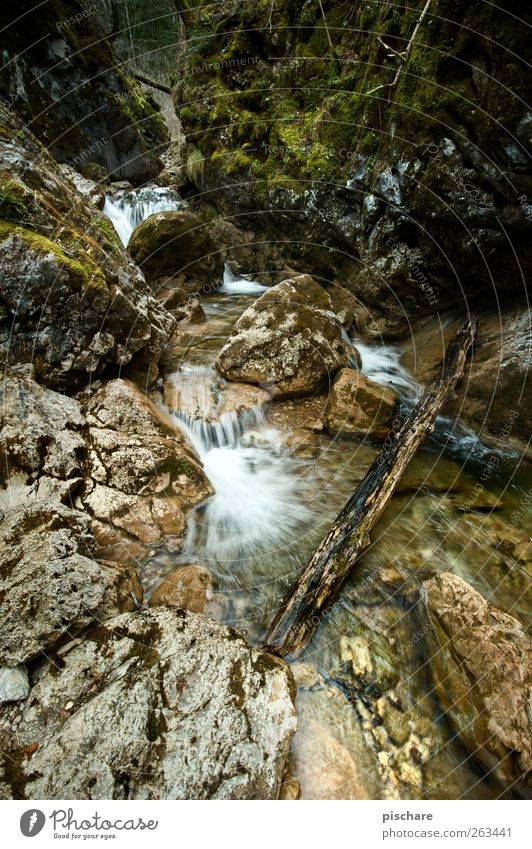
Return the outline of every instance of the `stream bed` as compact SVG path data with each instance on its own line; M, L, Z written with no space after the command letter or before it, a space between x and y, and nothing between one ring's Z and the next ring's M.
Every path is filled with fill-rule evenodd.
M530 470L521 469L514 455L486 447L471 430L443 415L410 465L372 535L372 542L301 656L288 658L297 683L298 728L293 743L285 785L290 789L297 779L300 799L510 798L469 755L440 708L431 675L431 658L426 647L427 625L420 610L419 589L421 582L444 570L459 575L498 607L525 623L530 584L529 535L526 528L530 491ZM180 555L159 548L145 563L142 578L148 592L179 565L198 561L210 569L215 586L205 614L244 633L251 643L260 647L285 593L343 505L363 477L379 449L369 441L327 436L318 426L327 395L258 406L243 414L227 413L214 420L201 412L220 385L212 364L240 315L266 288L259 283L235 276L227 266L222 288L200 301L207 320L179 326L179 337L165 361L164 381L172 384L183 399L193 400L194 416L186 409L167 410L195 447L216 493L189 516L187 536ZM362 357L362 371L371 379L398 391L406 413L423 391L402 364L399 346L371 344L352 338ZM105 206L125 245L134 227L152 212L178 208L182 202L174 193L145 191L137 198L117 197Z
M372 536L373 542L300 658L289 658L298 686L297 704L299 723L291 754L290 773L300 784L300 798L493 798L502 792L469 756L443 715L433 689L424 642L426 629L418 609L419 583L440 571L452 571L473 585L495 605L524 621L530 576L526 554L529 538L524 530L523 495L529 491L529 477L516 468L513 456L496 458L468 429L442 416L433 435L415 457ZM206 613L244 633L252 644L260 645L285 593L341 507L364 476L378 449L368 441L334 438L313 430L309 423L319 418L326 397L280 402L240 415L228 414L213 422L169 411L197 449L216 494L193 512L180 561L205 563L214 577L215 591ZM240 314L259 294L263 287L227 276L223 289L201 302L208 320L188 328L173 353L175 369L166 377L182 391L208 396L216 379L212 364ZM401 364L399 348L369 345L353 339L362 356L362 371L374 380L397 389L408 409L421 391ZM159 552L145 568L159 580L176 566L176 559Z

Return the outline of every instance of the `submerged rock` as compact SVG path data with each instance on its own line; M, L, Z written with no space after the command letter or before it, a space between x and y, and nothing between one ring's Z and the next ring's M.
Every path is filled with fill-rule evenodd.
M518 621L492 605L466 582L451 573L441 573L423 585L423 594L427 617L431 627L427 637L431 654L431 666L436 692L449 719L470 753L493 775L506 785L529 779L532 768L532 723L529 707L532 683L532 644Z
M335 433L359 435L368 435L383 440L390 431L398 405L399 397L395 392L372 381L354 369L344 368L337 375L330 393L324 415L324 422L328 430Z
M175 211L158 213L149 217L136 228L131 237L128 247L130 254L153 285L162 279L171 277L173 286L189 291L198 291L206 284L214 285L221 279L223 271L223 260L222 255L208 233L206 226L188 208Z
M63 655L63 668L48 667L41 675L24 708L17 736L20 767L26 798L130 799L277 799L290 743L296 724L291 673L284 662L250 648L237 633L195 614L161 608L119 616L87 635L86 640ZM29 760L24 747L37 743L38 747ZM19 796L12 784L3 793Z
M182 565L175 571L166 577L153 592L150 598L150 606L160 606L164 605L191 611L197 613L203 613L209 597L212 593L212 577L209 571L198 564Z
M308 275L301 275L273 286L247 309L236 323L230 338L218 356L215 365L220 374L229 380L261 385L276 399L309 395L319 390L338 369L347 364L348 354L341 336L341 325L333 313L329 298L323 289Z

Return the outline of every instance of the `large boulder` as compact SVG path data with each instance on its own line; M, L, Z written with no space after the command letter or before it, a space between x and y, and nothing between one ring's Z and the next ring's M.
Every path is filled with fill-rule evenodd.
M337 375L328 398L324 416L324 423L328 430L335 433L355 435L368 435L376 439L384 439L391 430L399 399L397 394L391 389L377 384L352 368L344 368Z
M82 433L86 423L78 401L40 386L29 376L33 371L28 367L28 376L7 376L0 385L0 481L6 484L13 475L21 475L25 483L31 484L42 493L46 490L48 498L54 490L61 500L72 493L82 480L87 458L87 449Z
M38 381L66 391L86 382L109 366L138 368L139 372L152 370L176 324L175 319L152 297L142 274L121 246L110 222L74 185L40 145L4 105L0 104L0 324L0 353L3 363L10 366L32 361Z
M496 608L466 582L451 573L441 573L423 585L424 604L430 628L427 633L435 690L450 721L467 748L493 775L506 785L529 779L532 769L532 718L530 712L530 700L532 693L532 643L517 620Z
M113 564L94 560L95 544L89 530L89 517L64 505L31 498L23 489L18 499L12 490L0 496L0 508L3 516L0 526L0 665L14 666L32 660L89 625L134 607L134 599L140 597L140 588L133 570Z
M163 411L157 407L131 382L118 379L106 384L89 399L86 409L89 428L90 472L81 503L94 517L93 526L96 537L107 557L121 561L142 559L147 553L146 546L163 539L167 545L179 545L186 526L186 514L191 508L211 495L213 490L196 453L183 434Z
M292 676L285 662L250 648L237 633L196 614L162 608L119 616L86 635L85 640L62 655L63 667L45 666L24 707L16 739L4 762L20 764L16 771L6 769L4 795L20 798L22 785L25 798L133 799L277 799L292 734L296 725Z
M329 298L323 289L308 275L301 275L282 282L265 292L252 306L247 309L236 323L231 336L217 358L215 365L219 373L228 380L261 385L276 399L309 395L319 390L348 360L347 348L341 337L341 326L333 312Z
M171 278L172 286L182 288L189 292L198 291L207 286L215 287L221 279L223 272L223 255L211 238L204 224L188 208L175 211L163 212L152 215L139 225L132 234L128 247L129 252L155 289L159 286L168 287L168 278Z

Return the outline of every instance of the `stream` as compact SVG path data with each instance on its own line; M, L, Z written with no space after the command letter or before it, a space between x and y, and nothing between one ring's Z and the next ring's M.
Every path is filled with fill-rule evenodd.
M289 761L290 774L299 781L301 799L496 798L502 791L468 755L440 709L432 685L417 592L420 581L445 570L464 578L498 607L525 621L529 580L525 550L530 538L525 529L523 494L529 492L530 478L515 467L515 457L502 455L490 466L493 452L463 425L441 416L432 435L416 455L372 535L372 544L301 656L289 659L298 687L298 726ZM216 493L192 512L181 555L158 549L144 566L143 583L150 589L181 563L202 562L214 577L214 590L205 614L242 631L252 644L260 645L285 593L341 507L364 476L378 449L367 440L339 439L312 428L326 402L324 397L279 402L238 415L230 412L213 421L181 409L168 411L195 447ZM200 301L207 321L184 328L172 352L172 368L163 376L199 409L221 385L212 364L238 317L266 288L254 281L236 277L227 267L223 287ZM406 412L422 391L402 364L399 346L369 344L352 338L362 357L362 372L380 384L392 386L400 395ZM135 225L150 213L180 203L179 197L164 195L143 197L143 209L124 197L108 201L106 208L125 245Z

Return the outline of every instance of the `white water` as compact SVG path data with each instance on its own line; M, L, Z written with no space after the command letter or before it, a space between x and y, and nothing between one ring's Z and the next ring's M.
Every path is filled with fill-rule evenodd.
M112 222L124 246L128 245L129 240L135 228L150 216L157 213L178 210L184 206L184 202L175 190L162 187L144 188L129 192L119 192L114 195L106 197L103 211Z
M223 285L219 291L226 294L260 294L266 291L269 287L252 280L244 276L239 277L233 273L228 263L226 263L224 268Z
M422 387L417 383L409 372L401 365L400 360L402 353L399 349L391 345L369 345L357 339L352 342L360 353L362 360L362 373L370 379L382 385L387 386L397 391L400 396L406 400L417 400L422 392Z
M280 546L290 541L297 526L310 517L310 513L301 496L298 475L298 461L281 454L279 449L280 439L277 430L266 426L262 408L254 408L239 414L232 412L225 413L216 421L207 421L179 412L173 413L175 422L187 436L201 458L205 471L216 492L205 505L196 510L189 522L189 528L184 550L209 561L227 562L260 550ZM179 382L180 376L177 372L174 379Z

